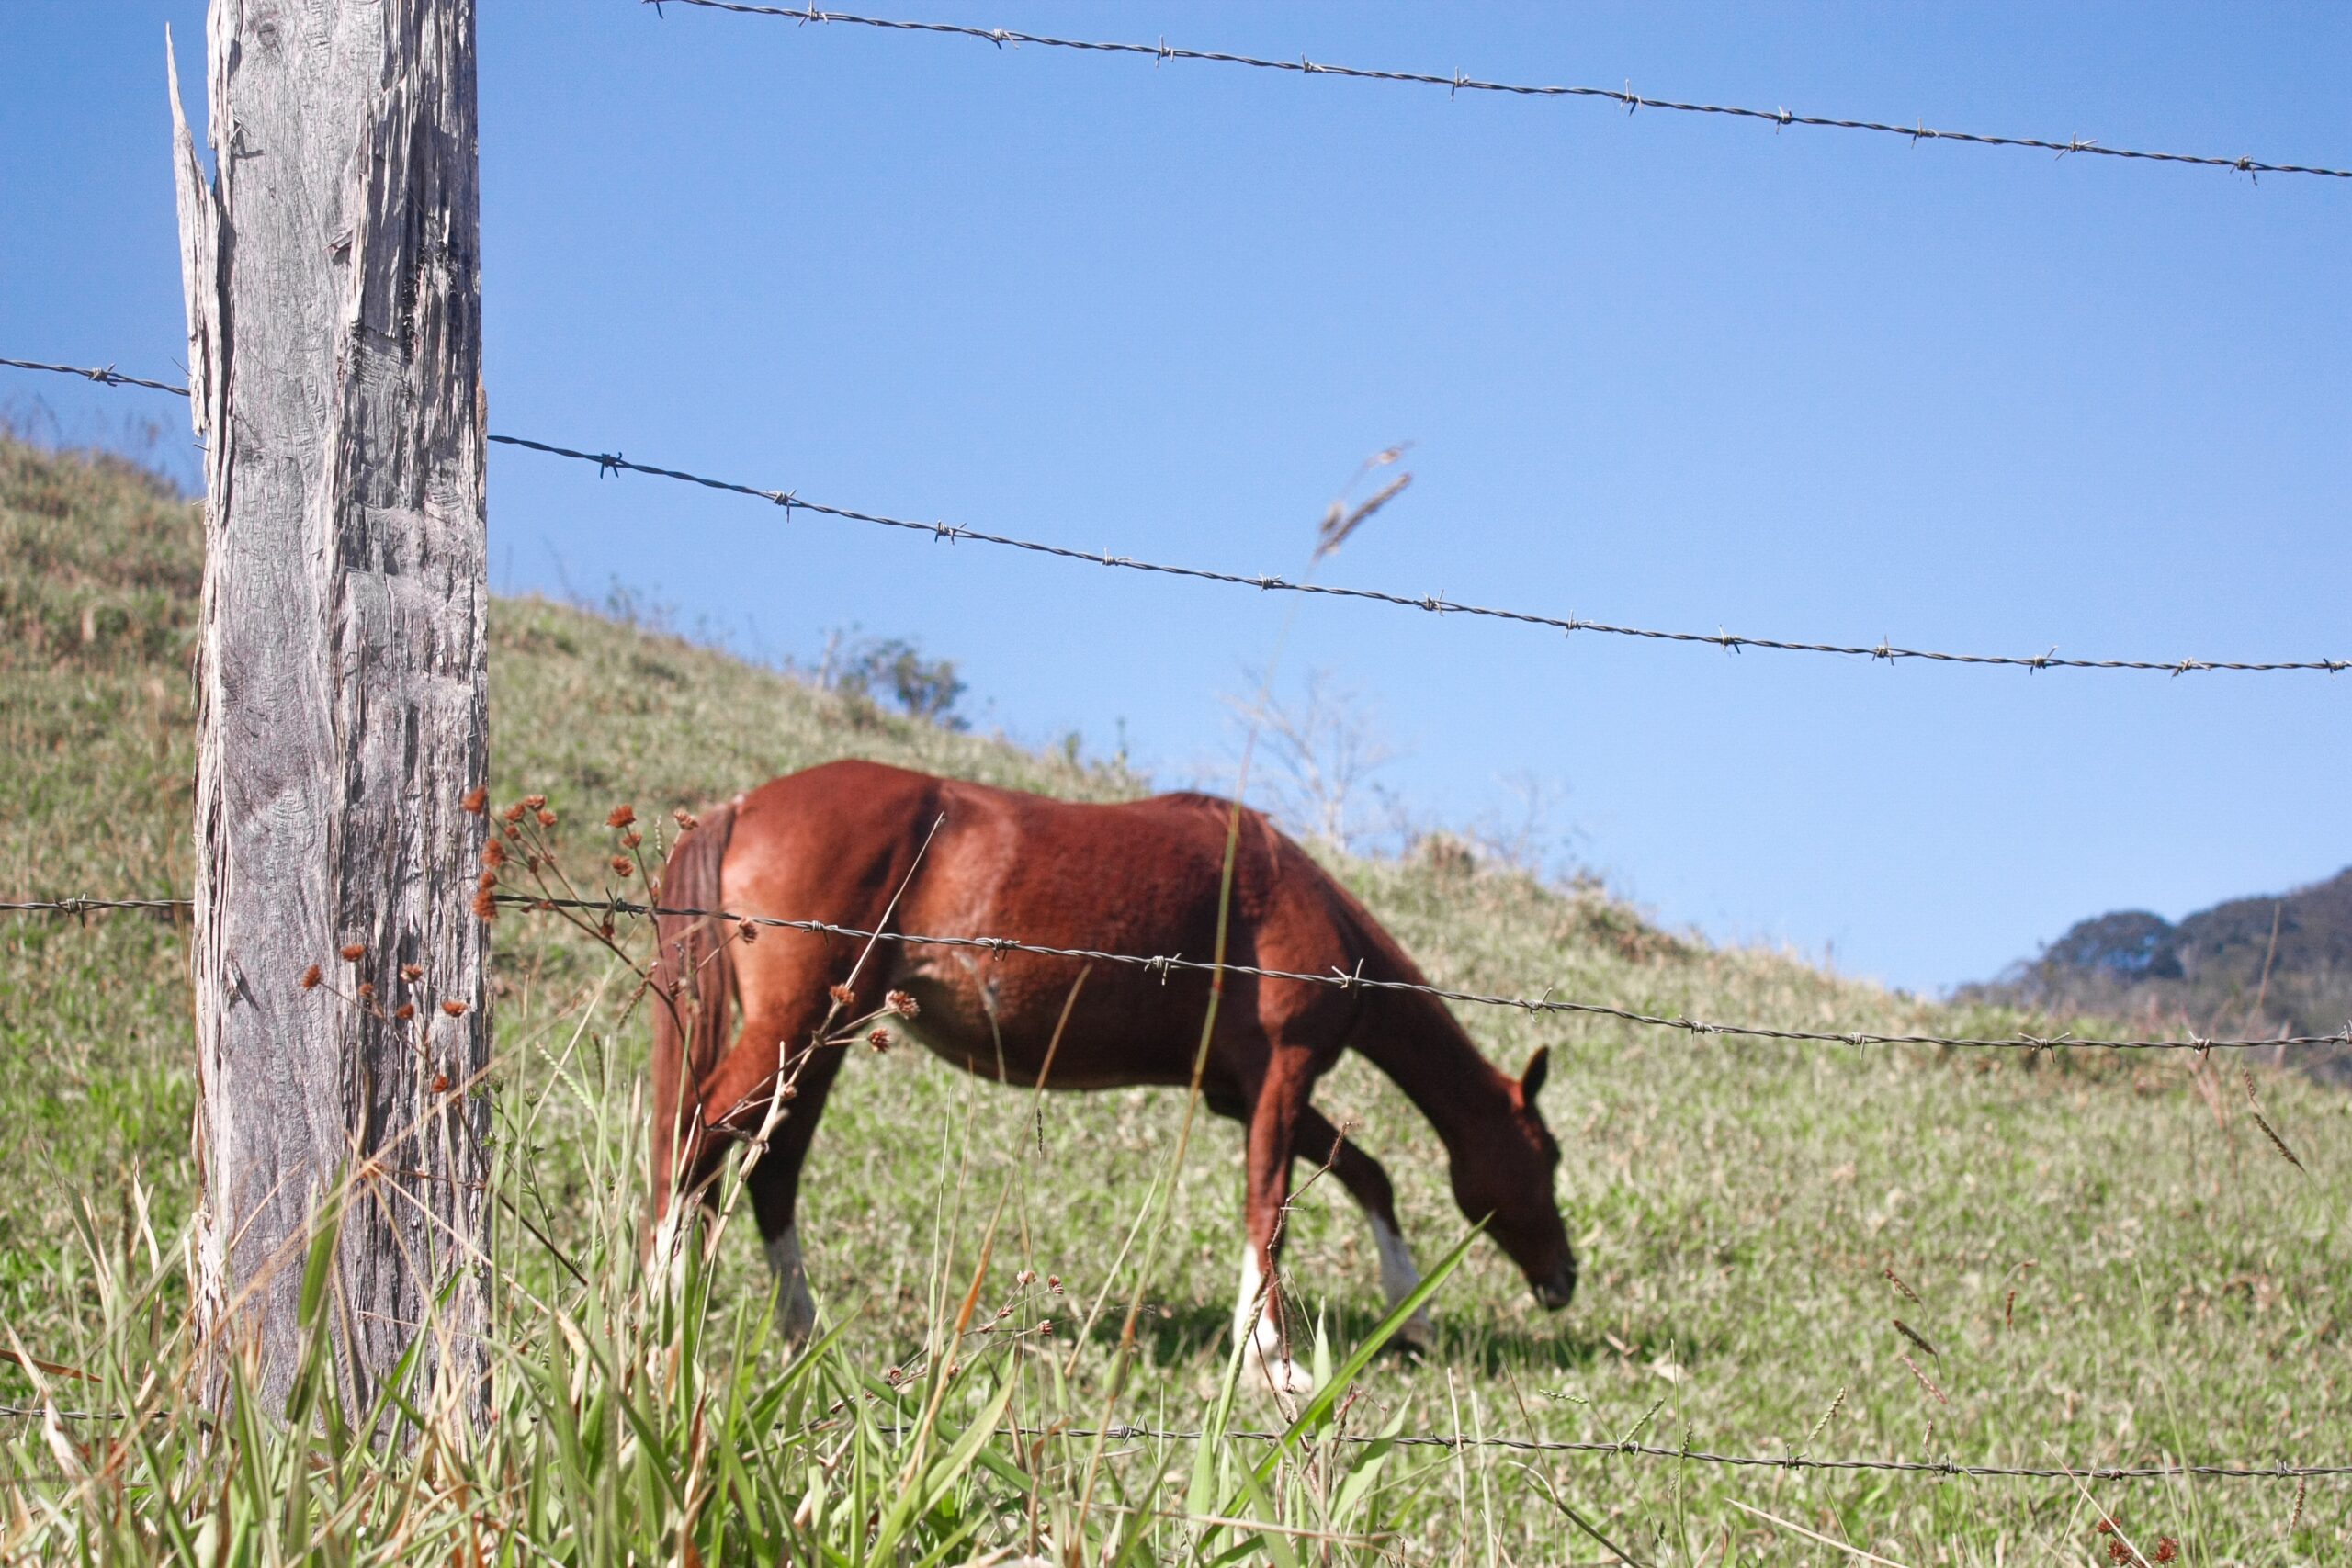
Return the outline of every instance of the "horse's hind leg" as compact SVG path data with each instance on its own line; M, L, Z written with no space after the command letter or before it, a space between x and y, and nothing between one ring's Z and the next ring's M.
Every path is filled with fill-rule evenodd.
M1396 1217L1392 1183L1382 1166L1338 1130L1310 1104L1299 1115L1294 1159L1327 1165L1365 1216L1377 1252L1384 1295L1391 1310L1420 1284L1420 1278ZM1398 1330L1397 1339L1417 1349L1427 1350L1433 1342L1433 1330L1424 1310L1417 1310Z
M752 1168L745 1179L776 1292L776 1324L783 1339L796 1347L808 1338L816 1325L816 1303L808 1283L796 1221L797 1197L801 1173L825 1101L842 1062L842 1049L838 1045L804 1045L794 1082L795 1093L763 1156Z

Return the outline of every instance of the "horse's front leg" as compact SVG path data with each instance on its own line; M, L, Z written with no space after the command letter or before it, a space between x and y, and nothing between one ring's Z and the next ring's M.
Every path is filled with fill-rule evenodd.
M1247 1156L1246 1241L1235 1323L1236 1338L1246 1341L1251 1371L1281 1393L1298 1394L1307 1392L1312 1379L1291 1355L1298 1325L1289 1321L1280 1283L1279 1256L1290 1188L1290 1168L1314 1079L1311 1057L1305 1052L1276 1052L1250 1115Z

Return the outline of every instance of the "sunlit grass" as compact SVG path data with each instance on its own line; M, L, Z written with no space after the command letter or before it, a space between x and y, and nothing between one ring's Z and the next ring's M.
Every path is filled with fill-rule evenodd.
M177 1242L192 1197L187 986L179 931L140 917L0 923L0 1109L11 1152L0 1194L0 1320L32 1356L95 1374L93 1384L0 1367L0 1403L162 1414L149 1422L1 1420L0 1542L29 1561L679 1561L686 1538L707 1560L876 1551L888 1510L915 1496L888 1562L1122 1542L1154 1561L1227 1551L1197 1516L1233 1506L1261 1443L1179 1443L1007 1435L1062 1424L1200 1430L1220 1408L1240 1238L1238 1129L1206 1120L1167 1198L1168 1241L1145 1291L1137 1362L1114 1406L1106 1388L1132 1276L1112 1267L1173 1144L1182 1097L1151 1090L1046 1098L1042 1153L1031 1102L908 1052L858 1055L832 1096L802 1190L809 1272L836 1339L798 1364L764 1336L765 1279L744 1215L674 1277L647 1278L635 1253L642 1029L613 960L544 916L497 924L496 1418L481 1439L374 1448L318 1429L209 1441L193 1406ZM1577 1305L1547 1315L1494 1247L1476 1242L1432 1303L1440 1343L1426 1362L1377 1359L1351 1383L1351 1432L1649 1443L1718 1451L2002 1462L2352 1461L2346 1100L2266 1074L2262 1109L2309 1169L2289 1167L2254 1124L2234 1063L2189 1057L1978 1055L1695 1040L1600 1021L1470 1009L1464 1019L1487 1053L1514 1070L1538 1043L1555 1048L1544 1111L1566 1149L1560 1194L1586 1268ZM135 477L0 447L6 637L0 639L0 895L183 891L188 883L187 647L196 555L187 510ZM1534 1563L1603 1560L1534 1481L1645 1562L1827 1562L1835 1553L1731 1506L1736 1501L1904 1562L2106 1562L2094 1506L2073 1483L1736 1470L1647 1458L1322 1445L1273 1474L1250 1559ZM541 603L493 607L492 727L498 798L545 790L578 823L625 799L651 818L833 756L859 755L1068 795L1133 794L1137 781L884 715L685 644ZM1449 854L1335 866L1432 974L1450 984L1797 1027L2006 1031L2018 1021L1926 1005L1770 953L1669 940L1597 891L1563 892ZM2352 1544L2346 1482L2097 1483L2091 1490L2143 1550L2176 1536L2188 1562L2321 1562ZM1396 1177L1401 1218L1426 1264L1462 1236L1435 1137L1385 1080L1351 1060L1317 1096ZM1376 1260L1352 1210L1319 1182L1288 1224L1288 1270L1340 1362L1377 1324ZM1008 1194L975 1312L1015 1311L941 1360L1000 1191ZM922 1454L910 1448L935 1378L958 1360ZM1231 1423L1280 1428L1271 1398L1243 1387Z

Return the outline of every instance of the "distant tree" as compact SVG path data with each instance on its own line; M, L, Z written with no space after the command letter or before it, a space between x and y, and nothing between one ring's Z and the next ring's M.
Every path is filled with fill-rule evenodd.
M968 721L954 710L967 688L952 660L924 658L917 647L903 637L846 639L836 633L820 682L833 690L870 703L890 700L909 716L956 731L968 728Z

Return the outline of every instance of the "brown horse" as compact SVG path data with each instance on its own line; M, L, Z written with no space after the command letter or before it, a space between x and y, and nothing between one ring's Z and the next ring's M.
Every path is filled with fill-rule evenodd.
M793 1219L804 1159L844 1050L821 1043L826 1030L881 1010L894 990L912 998L915 1013L889 1026L970 1073L1034 1085L1066 1090L1191 1083L1210 989L1205 974L1098 964L1071 1000L1084 961L1022 953L886 942L665 915L655 981L672 1003L653 1009L654 1215L662 1217L676 1190L708 1191L721 1141L760 1127L783 1071L795 1091L748 1183L789 1337L804 1337L815 1320ZM861 761L838 761L776 780L703 817L669 856L662 903L927 935L1002 935L1042 945L1200 959L1213 957L1231 804L1186 793L1115 805L1074 804ZM1204 1065L1204 1104L1248 1127L1247 1241L1238 1325L1263 1356L1280 1336L1273 1267L1294 1159L1329 1167L1371 1222L1391 1303L1418 1283L1384 1170L1309 1104L1316 1080L1350 1047L1373 1061L1414 1101L1445 1143L1456 1201L1510 1254L1546 1307L1568 1303L1577 1268L1552 1188L1560 1152L1535 1107L1547 1057L1540 1049L1517 1081L1489 1066L1440 1000L1422 994L1230 975ZM1416 965L1354 898L1258 813L1244 811L1235 861L1227 961L1269 969L1420 983ZM1426 1343L1427 1324L1417 1320L1407 1337Z

